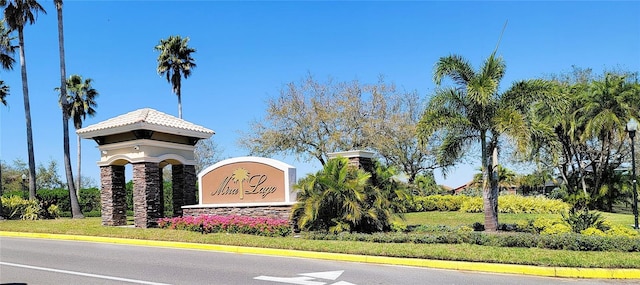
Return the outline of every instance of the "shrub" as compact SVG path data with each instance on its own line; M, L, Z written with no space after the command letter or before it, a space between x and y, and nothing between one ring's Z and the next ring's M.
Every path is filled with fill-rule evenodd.
M301 238L316 240L330 240L357 241L381 243L402 243L433 244L437 243L450 244L457 244L462 243L478 245L510 247L537 248L560 250L585 251L609 251L632 252L640 252L640 238L636 238L621 236L611 236L583 235L570 232L550 235L543 235L527 233L511 233L489 234L478 232L469 232L463 229L455 230L446 227L443 231L399 233L381 233L369 234L344 232L337 234L322 232L301 232ZM435 226L431 230L436 230Z
M483 212L484 209L482 197L470 197L470 198L463 202L460 209L459 210L460 212L475 213L479 213Z
M220 232L233 233L249 234L274 237L277 236L286 236L290 234L292 230L287 220L261 217L231 216L218 216L202 215L204 216L192 217L190 216L186 217L164 218L158 220L158 225L160 228L184 230L199 232L204 234L209 233L216 233Z
M593 227L590 227L582 231L581 232L582 235L588 235L605 236L605 233L601 230L597 228Z
M101 207L100 190L97 188L85 188L80 191L79 203L83 213L88 212L96 211L100 211Z
M533 197L529 196L511 195L502 195L498 197L498 213L511 213L515 214L522 213L553 214L561 213L568 210L570 206L566 203L559 200L549 199L542 196L537 196ZM479 213L484 211L483 201L481 197L470 197L461 204L460 212Z
M630 228L618 225L613 225L612 227L611 225L609 230L605 231L606 236L619 236L632 238L640 236L639 235L638 231Z
M562 213L563 220L569 225L572 231L576 233L580 233L585 230L592 227L604 231L608 230L601 215L601 214L593 211L589 211L585 206L582 210L573 208L567 213Z
M30 200L24 199L19 196L13 196L7 198L1 197L2 200L3 210L2 216L8 219L34 220L38 219L41 211L40 205L39 205L37 200Z
M57 205L61 211L71 211L69 192L67 189L41 189L36 191L36 198L40 201L40 205L43 209L47 209L50 205Z
M427 196L414 197L412 204L408 207L410 211L416 212L427 211L458 211L461 207L465 201L469 199L469 197L462 195L433 195Z
M54 219L60 217L61 212L58 206L56 205L50 205L47 209L48 218Z
M549 235L553 235L569 233L571 232L571 228L567 225L563 223L556 223L544 228L541 232L541 234Z

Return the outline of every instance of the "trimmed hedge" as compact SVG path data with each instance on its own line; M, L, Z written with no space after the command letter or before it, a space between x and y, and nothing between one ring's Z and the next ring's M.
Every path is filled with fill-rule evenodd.
M483 212L483 202L482 197L472 197L464 195L433 195L429 196L422 196L414 197L407 205L408 212L441 211L458 211L470 213L478 213ZM510 213L514 214L525 213L548 214L558 214L566 211L571 208L568 204L560 200L550 199L543 196L502 195L498 197L498 209L499 213Z
M454 231L446 231L419 233L376 233L372 234L350 233L345 232L337 234L318 232L303 232L300 236L305 239L316 240L329 240L356 241L380 243L405 243L428 244L466 244L507 247L538 248L560 250L585 251L640 252L640 238L621 236L608 236L586 235L571 233L552 235L544 235L525 233L509 233L489 234L481 232L472 232L465 230L456 230Z
M505 213L518 214L522 213L543 214L560 214L570 209L569 204L559 200L551 199L541 196L502 195L498 197L498 213ZM460 212L475 213L483 212L483 201L481 197L468 197L460 208Z

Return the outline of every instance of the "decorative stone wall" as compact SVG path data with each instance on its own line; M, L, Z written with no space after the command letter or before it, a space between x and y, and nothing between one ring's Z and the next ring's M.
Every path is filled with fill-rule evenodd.
M276 219L284 219L289 220L291 215L291 210L292 206L262 206L260 207L220 207L212 208L214 207L192 208L184 208L183 216L190 216L213 215L221 215L225 216L232 215L248 216L253 217L264 217Z
M133 177L134 187L133 191L134 215L134 226L142 228L153 227L157 226L157 220L162 217L163 213L159 212L162 207L160 203L162 199L162 183L158 163L145 162L143 163L137 163L133 164Z
M100 167L101 179L101 205L102 225L107 226L120 226L126 224L126 207L125 174L124 176L125 166L109 165Z

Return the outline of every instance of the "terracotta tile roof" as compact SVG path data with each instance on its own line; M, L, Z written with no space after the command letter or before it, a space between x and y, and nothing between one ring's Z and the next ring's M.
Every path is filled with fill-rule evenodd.
M143 108L82 128L75 132L83 138L89 138L127 132L133 130L150 130L179 135L202 138L208 138L215 133L214 131L153 109L147 108Z

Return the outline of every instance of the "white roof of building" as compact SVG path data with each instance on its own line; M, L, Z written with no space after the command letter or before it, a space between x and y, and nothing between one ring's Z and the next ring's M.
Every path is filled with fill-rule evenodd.
M148 130L190 137L202 138L205 139L210 137L215 133L214 131L153 109L147 108L143 108L82 128L76 131L79 136L86 139L91 138L128 132L135 130Z

